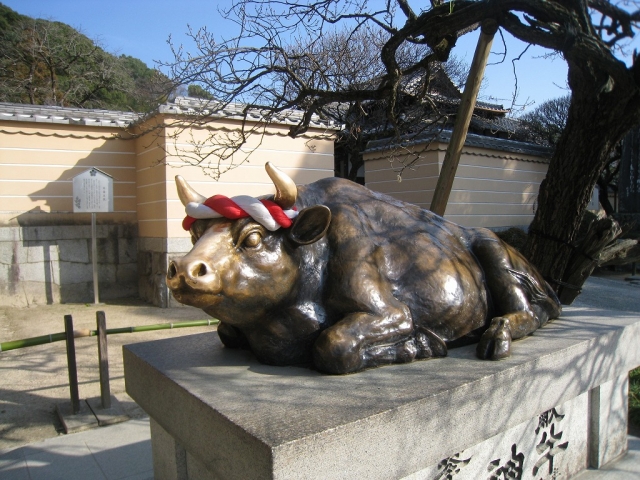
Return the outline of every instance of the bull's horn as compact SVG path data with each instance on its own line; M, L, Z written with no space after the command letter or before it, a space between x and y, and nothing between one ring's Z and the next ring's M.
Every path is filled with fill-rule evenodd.
M274 202L284 209L289 209L295 204L297 196L297 188L292 179L269 162L265 163L265 168L276 188L276 194L274 198Z
M177 175L175 178L178 194L181 201L184 206L191 202L200 203L204 203L207 199L207 198L197 193L186 181L182 176Z

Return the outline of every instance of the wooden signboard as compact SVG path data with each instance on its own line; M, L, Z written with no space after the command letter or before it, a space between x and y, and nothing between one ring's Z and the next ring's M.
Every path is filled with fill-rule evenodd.
M95 167L73 177L73 213L91 213L92 239L92 253L93 275L94 299L95 304L99 304L97 261L97 238L96 213L105 212L113 212L113 177Z
M74 213L80 213L113 212L113 178L104 172L96 168L91 168L73 178L73 209Z

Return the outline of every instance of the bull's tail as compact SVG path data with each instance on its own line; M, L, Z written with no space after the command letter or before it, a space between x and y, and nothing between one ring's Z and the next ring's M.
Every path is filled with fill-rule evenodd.
M508 272L517 280L527 295L533 308L536 310L544 312L546 319L539 315L542 324L546 323L547 320L557 318L561 312L561 304L554 291L546 282L542 285L531 275L528 273L508 268Z

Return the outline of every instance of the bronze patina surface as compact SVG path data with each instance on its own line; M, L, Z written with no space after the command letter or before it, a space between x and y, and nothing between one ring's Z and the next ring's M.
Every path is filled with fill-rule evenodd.
M233 348L248 348L264 363L277 365L310 364L322 372L344 374L382 365L446 355L448 347L478 341L477 353L480 358L499 359L510 355L511 341L526 336L560 314L561 306L552 290L528 261L486 228L463 228L428 211L370 190L347 180L330 177L299 188L284 174L267 165L278 192L274 199L285 209L294 204L299 213L291 227L271 232L250 218L198 220L190 227L194 246L187 255L170 263L166 282L178 301L201 308L221 321L218 332L224 345ZM184 204L205 200L177 177L180 197Z

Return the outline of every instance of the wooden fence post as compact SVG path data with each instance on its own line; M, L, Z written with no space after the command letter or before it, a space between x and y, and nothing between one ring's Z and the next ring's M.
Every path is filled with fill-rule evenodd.
M108 351L107 339L106 316L104 311L97 311L96 316L98 335L99 372L100 376L101 404L103 409L107 409L111 408L111 399L109 374Z
M74 416L80 412L80 405L78 383L76 358L75 353L75 346L73 324L72 315L65 315L64 318L65 326L66 344L68 368L71 400L71 411Z

